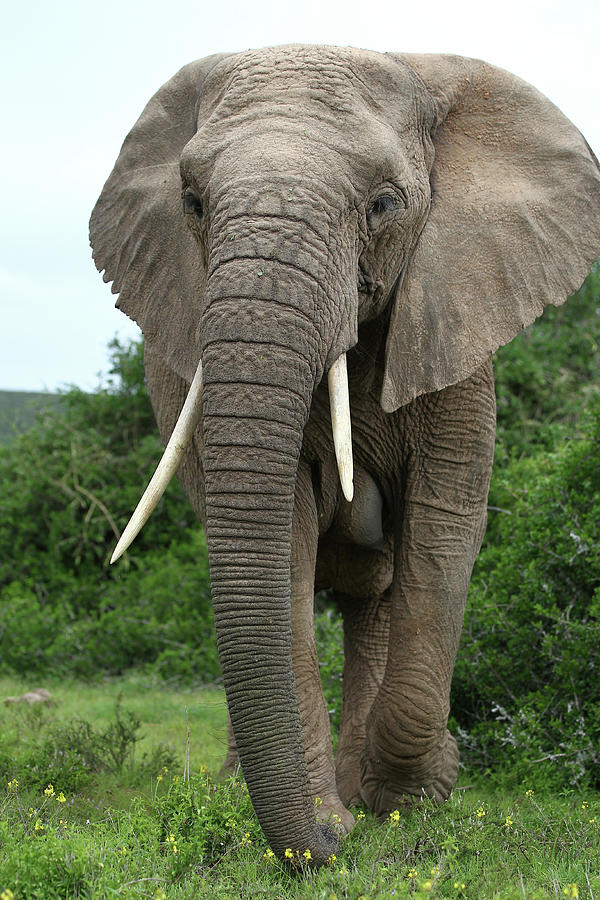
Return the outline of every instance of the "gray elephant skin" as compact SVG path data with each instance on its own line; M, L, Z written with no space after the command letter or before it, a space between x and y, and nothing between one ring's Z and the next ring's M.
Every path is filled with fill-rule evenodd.
M580 133L549 100L517 77L483 62L455 56L381 54L363 50L295 45L205 58L185 66L153 96L130 133L91 216L91 241L96 264L119 297L117 305L141 326L145 337L147 382L161 436L169 440L200 361L203 383L178 477L206 530L218 645L232 729L229 763L237 751L260 824L275 852L309 849L317 866L338 847L332 820L347 832L354 822L348 808L362 801L379 816L411 797L448 798L458 775L458 750L447 728L450 686L471 570L483 536L495 431L495 401L491 355L551 304L558 305L580 285L600 251L600 174L596 159ZM336 761L320 682L313 624L314 590L331 588L344 618L343 708ZM342 492L333 444L327 375L338 359L347 364L355 493Z

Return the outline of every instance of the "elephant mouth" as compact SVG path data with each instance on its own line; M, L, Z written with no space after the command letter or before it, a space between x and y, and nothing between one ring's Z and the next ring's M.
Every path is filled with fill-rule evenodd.
M110 560L111 564L117 561L131 544L149 518L179 466L202 416L202 362L200 361L181 412L158 466L119 540ZM328 381L333 438L342 492L349 503L353 498L353 464L350 410L346 354L342 353L328 370Z

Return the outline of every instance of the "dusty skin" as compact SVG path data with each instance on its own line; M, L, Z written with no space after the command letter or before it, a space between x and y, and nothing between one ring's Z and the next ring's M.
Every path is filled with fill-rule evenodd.
M333 823L348 831L354 822L348 807L362 799L377 815L397 807L407 797L447 798L458 775L458 746L447 730L449 692L471 570L483 536L495 429L495 405L491 354L551 304L559 304L580 285L600 251L600 180L597 162L579 132L545 97L513 75L479 61L444 55L399 55L330 47L290 46L205 58L183 68L152 98L130 133L91 217L91 240L96 264L119 297L118 305L145 332L147 381L162 438L169 440L200 360L202 364L201 410L178 475L207 532L217 635L233 732L226 764L240 759L256 812L275 852L308 849L319 866L338 846ZM314 588L331 588L344 615L345 657L341 733L334 763L312 629ZM351 415L354 500L342 496L333 444L326 373L346 354Z

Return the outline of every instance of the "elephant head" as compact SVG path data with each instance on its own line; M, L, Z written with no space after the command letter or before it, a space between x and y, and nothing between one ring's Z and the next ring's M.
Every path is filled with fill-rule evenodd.
M385 55L351 49L292 46L207 58L186 66L156 93L129 134L91 217L91 238L96 264L119 295L118 306L141 326L150 352L192 388L151 495L161 491L197 429L201 432L203 484L196 499L206 528L218 643L230 713L245 777L261 824L274 849L309 848L316 863L326 860L336 844L329 830L316 824L309 797L290 651L290 540L296 476L313 395L325 373L329 375L341 478L347 501L353 496L345 355L357 342L361 323L380 322L380 405L386 413L469 377L490 354L538 316L546 304L559 304L582 282L599 249L600 178L596 160L579 132L545 97L513 75L478 61L450 56Z

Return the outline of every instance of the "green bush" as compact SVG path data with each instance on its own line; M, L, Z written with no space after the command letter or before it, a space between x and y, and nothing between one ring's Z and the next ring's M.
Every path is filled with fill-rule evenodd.
M110 554L162 452L143 379L143 343L125 346L113 341L111 377L94 395L71 389L62 398L59 409L49 410L31 430L0 451L0 495L3 499L0 520L0 671L66 674L89 678L102 673L118 674L133 666L154 666L161 676L195 682L213 682L220 674L212 623L206 550L201 529L177 481L172 482L147 525L119 566L109 567Z
M600 399L593 399L580 436L563 442L556 449L506 467L495 488L505 513L496 513L495 540L486 544L475 567L462 642L453 685L453 712L462 734L467 763L485 768L505 764L515 778L540 777L556 786L567 783L600 787L600 500Z
M117 572L108 567L110 553L162 452L143 380L141 343L124 348L115 341L112 345L114 375L103 388L91 395L74 388L64 395L58 410L47 411L37 424L7 448L0 448L0 491L3 503L0 521L0 587L15 581L30 585L43 604L60 594L69 601L76 615L99 606L99 583L111 581ZM148 550L167 549L180 533L197 523L177 481L173 481L128 557L134 567Z
M571 433L589 402L600 393L598 377L598 356L600 349L600 261L594 267L580 289L563 306L547 308L542 317L495 354L494 362L497 402L497 438L495 468L497 472L509 459L533 455L539 450L552 450L557 440Z

